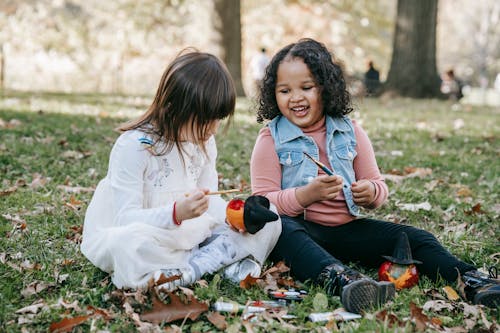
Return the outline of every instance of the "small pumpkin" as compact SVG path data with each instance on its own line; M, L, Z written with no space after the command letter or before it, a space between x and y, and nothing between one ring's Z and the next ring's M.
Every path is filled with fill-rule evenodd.
M387 261L383 262L379 268L378 275L380 281L389 281L394 283L396 289L410 288L416 285L419 280L419 276L416 264L421 264L421 261L413 259L407 234L402 231L396 243L392 256L383 256Z
M228 202L226 209L226 220L230 225L239 230L243 230L249 233L254 234L263 228L266 223L276 221L279 219L278 215L271 210L269 200L263 196L257 195L252 195L245 200L238 198L234 198Z
M404 288L410 288L414 286L418 283L419 279L419 275L416 267L414 264L406 265L397 264L389 261L385 261L380 267L378 271L379 281L389 281L394 283L396 289L400 290Z
M228 223L235 228L239 230L245 230L244 219L244 209L245 201L239 198L234 198L229 201L226 208L226 218Z

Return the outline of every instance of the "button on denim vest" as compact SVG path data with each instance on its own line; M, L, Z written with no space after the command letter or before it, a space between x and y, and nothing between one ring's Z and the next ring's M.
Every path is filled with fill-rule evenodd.
M303 186L313 180L318 174L318 168L315 163L304 156L303 152L306 152L315 158L319 160L319 150L312 138L304 134L301 129L289 121L287 118L280 115L273 119L268 125L275 144L275 148L281 165L282 171L281 187L284 189ZM327 139L326 144L328 160L333 169L334 174L342 176L343 180L343 193L350 213L355 216L360 216L359 207L354 203L351 190L351 184L356 180L353 165L353 161L357 154L355 149L356 141L353 124L348 117L333 118L327 115L326 120L326 135Z

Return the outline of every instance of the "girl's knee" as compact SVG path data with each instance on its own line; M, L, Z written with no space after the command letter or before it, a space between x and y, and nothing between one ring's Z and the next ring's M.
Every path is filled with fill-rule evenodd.
M435 236L430 232L426 230L412 227L413 230L411 232L407 232L410 244L414 247L416 246L428 244L439 243L439 242Z

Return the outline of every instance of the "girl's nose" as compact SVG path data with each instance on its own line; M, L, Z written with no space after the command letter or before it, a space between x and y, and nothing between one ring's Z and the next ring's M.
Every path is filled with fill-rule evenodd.
M300 91L292 93L291 97L291 101L294 102L299 101L303 99L303 94Z

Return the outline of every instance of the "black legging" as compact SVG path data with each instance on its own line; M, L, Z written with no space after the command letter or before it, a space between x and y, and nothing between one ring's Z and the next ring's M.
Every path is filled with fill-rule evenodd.
M357 262L364 266L372 268L378 268L382 262L387 260L381 256L386 255L391 256L400 233L404 231L408 236L413 258L423 263L416 265L420 273L435 281L440 276L449 282L455 282L457 278L457 269L462 273L476 268L461 261L447 251L431 233L414 227L390 222L366 218L358 219L340 226L332 227L323 226L297 217L281 216L282 224L282 233L270 257L275 262L282 260L290 267L293 276L302 281L315 280L323 269L337 260L344 262Z

